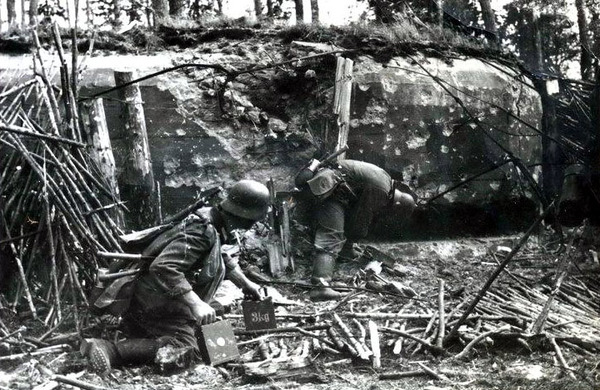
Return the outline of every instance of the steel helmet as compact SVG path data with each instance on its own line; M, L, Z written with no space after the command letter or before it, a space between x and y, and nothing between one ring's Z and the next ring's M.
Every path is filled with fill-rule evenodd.
M263 219L266 215L269 207L270 199L269 191L266 186L254 180L240 180L230 188L226 199L220 203L221 208L227 212L238 217L257 221Z
M316 173L316 175L311 179L307 181L309 187L311 192L317 197L324 198L331 194L343 180L339 174L335 171L331 169L327 168Z
M394 190L393 205L394 209L402 213L407 215L405 216L410 216L416 207L415 198L410 194L396 189Z

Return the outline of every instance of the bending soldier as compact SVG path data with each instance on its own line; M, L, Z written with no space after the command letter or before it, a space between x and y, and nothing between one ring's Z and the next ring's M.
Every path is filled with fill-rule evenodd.
M168 345L179 348L188 346L192 356L189 363L200 356L195 333L196 325L207 324L216 321L216 313L209 303L225 276L251 296L260 299L259 286L246 278L236 261L221 255L221 243L227 243L235 229L248 229L257 221L265 218L269 204L269 191L263 184L252 180L243 180L238 182L229 190L227 198L216 207L199 208L177 225L161 234L143 251L142 255L156 257L141 272L135 283L131 304L123 316L123 332L130 338L114 343L99 339L87 339L83 348L92 369L97 372L106 372L117 366L133 363L152 363L159 348ZM187 279L196 271L195 283Z
M296 186L300 189L306 189L318 199L315 215L317 225L314 242L315 252L311 281L315 286L310 293L311 299L316 301L338 299L343 295L329 286L333 276L336 258L354 258L353 242L366 236L374 220L385 211L391 211L399 217L405 219L409 217L416 206L413 196L396 188L401 183L396 183L385 170L371 163L353 160L342 160L333 168L326 168L319 171L313 176L302 170L296 178Z

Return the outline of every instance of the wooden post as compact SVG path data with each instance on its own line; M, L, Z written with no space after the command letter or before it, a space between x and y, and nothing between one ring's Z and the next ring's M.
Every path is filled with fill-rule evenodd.
M104 109L103 99L99 98L91 101L80 104L80 108L81 118L90 156L96 163L112 195L112 199L107 199L111 203L116 203L120 202L120 195L116 175L115 162ZM123 215L121 209L116 207L113 215L115 220L119 226L123 227Z
M381 368L381 358L380 345L380 341L377 324L373 320L369 320L368 324L369 328L371 347L373 353L372 360L372 366L375 370Z
M290 217L289 209L290 209L289 203L286 201L282 201L282 210L281 233L282 243L284 251L284 254L287 259L287 265L293 273L295 270L295 265L293 257L291 242Z
M338 132L338 139L336 149L337 150L347 145L349 130L350 112L352 85L353 61L342 57L338 57L337 61L335 85L334 106L334 112L337 116ZM342 153L337 157L338 161L345 159L345 153Z
M124 138L127 154L120 180L123 199L127 201L130 212L127 218L127 222L132 225L127 228L137 229L150 227L156 223L155 184L151 161L149 145L142 99L138 84L133 84L118 90L118 98L122 102L121 121L124 125ZM136 78L135 72L127 71L115 71L114 75L117 86L130 82Z
M269 236L269 240L266 245L267 249L271 275L277 277L287 270L290 265L290 257L286 248L289 244L286 240L285 236L286 232L286 226L289 232L289 220L286 225L284 217L287 217L287 210L282 212L281 208L276 202L276 193L272 177L267 183L270 195L271 210L269 214L269 220L272 230ZM284 202L284 207L288 205Z

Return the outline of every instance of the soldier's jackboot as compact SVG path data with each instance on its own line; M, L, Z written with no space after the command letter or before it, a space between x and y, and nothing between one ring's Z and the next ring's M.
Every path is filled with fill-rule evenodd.
M342 298L344 294L334 290L330 285L332 278L335 265L335 260L332 255L325 253L318 253L313 262L313 271L311 281L315 287L310 291L309 296L313 301L319 301L334 300Z
M116 343L101 339L87 339L82 343L81 350L82 354L88 358L90 370L99 374L104 374L110 372L113 368L128 364L139 364L152 363L158 349L158 342L152 339L136 339L124 340Z
M91 338L92 339L85 339L80 346L80 353L88 359L89 367L90 371L100 374L108 373L117 364L118 358L118 353L115 344L107 340Z
M357 250L354 246L353 242L347 239L340 252L337 257L337 261L341 263L346 263L350 262L355 261L363 254Z
M122 365L127 365L132 364L137 365L153 363L154 359L159 348L159 343L154 339L139 338L141 339L128 339L117 342L116 347L119 357L119 363Z

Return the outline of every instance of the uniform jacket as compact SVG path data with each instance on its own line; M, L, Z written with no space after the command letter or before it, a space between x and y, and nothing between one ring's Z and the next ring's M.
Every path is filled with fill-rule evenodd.
M340 185L328 196L336 197L345 204L346 210L345 220L346 230L350 237L361 238L366 237L369 228L378 214L392 201L394 191L392 178L385 170L373 164L355 160L341 160L335 169L339 171L343 180L348 186Z
M177 225L158 236L143 252L143 256L152 256L156 258L145 267L137 281L134 292L135 306L145 312L157 311L193 317L190 310L180 297L184 294L193 290L207 303L226 275L226 269L232 269L237 266L237 262L228 257L224 260L221 254L221 242L226 239L226 234L222 228L217 210L210 208L202 208L189 216Z

